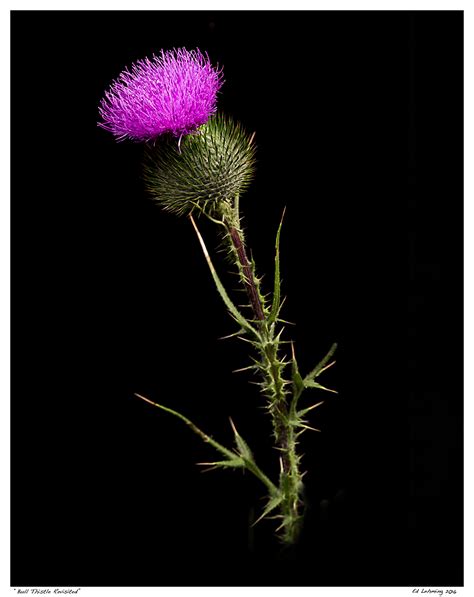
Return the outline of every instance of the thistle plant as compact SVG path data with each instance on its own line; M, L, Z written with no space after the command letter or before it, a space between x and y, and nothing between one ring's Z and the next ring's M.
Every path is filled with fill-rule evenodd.
M264 406L272 422L273 436L270 445L276 448L279 461L279 478L273 480L261 470L249 446L230 419L235 445L229 449L216 441L182 414L139 394L135 396L156 407L181 419L218 453L218 458L202 465L218 469L243 469L256 476L265 486L267 501L259 518L278 519L276 533L285 544L292 544L297 540L304 517L302 456L299 449L300 436L307 430L320 431L309 423L315 409L324 403L320 400L308 406L301 403L305 390L336 392L318 383L321 374L334 364L332 358L337 347L334 343L322 360L305 376L300 373L293 343L282 339L285 321L281 318L280 239L283 215L276 233L273 290L265 294L254 260L250 259L241 219L239 200L251 181L255 171L256 148L253 135L249 136L240 124L216 111L217 94L222 84L222 71L212 66L208 58L199 51L180 50L162 51L160 56L140 61L121 74L106 93L99 110L102 120L99 125L113 133L119 141L125 138L145 142L144 179L149 194L164 209L179 216L187 216L193 226L217 290L237 328L231 336L246 342L250 349L249 364L243 370L257 375L261 396L258 406ZM237 307L222 283L193 216L204 216L213 222L237 272L240 284L247 297L247 305Z

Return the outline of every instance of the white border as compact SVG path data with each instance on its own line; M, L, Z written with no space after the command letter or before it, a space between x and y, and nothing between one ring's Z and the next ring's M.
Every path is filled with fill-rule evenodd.
M428 1L394 2L375 0L370 2L340 1L327 1L241 0L237 2L222 1L176 0L167 1L137 0L133 3L124 1L85 1L66 4L57 0L41 3L30 1L19 2L11 1L0 12L0 55L2 79L0 141L2 148L0 166L2 190L0 204L0 279L2 283L0 295L0 382L1 386L0 439L0 464L3 482L0 487L0 596L18 594L9 585L10 567L9 524L10 500L9 451L10 443L10 411L9 407L10 385L10 208L9 172L10 168L9 128L10 102L10 10L282 10L464 10L465 28L465 280L465 508L465 585L469 593L473 588L472 565L474 558L472 542L473 517L472 506L474 502L472 448L474 439L469 426L472 422L474 392L472 372L474 363L474 355L472 350L474 289L473 253L474 249L472 169L474 165L472 108L474 104L473 83L474 72L473 59L474 32L470 18L474 12L465 2ZM252 595L277 597L295 593L320 597L346 595L357 597L378 597L382 595L412 595L412 587L339 588L315 587L290 589L286 587L258 588L233 587L191 588L187 589L178 587L136 588L123 587L97 588L82 587L78 595L90 597L161 595L173 596L192 592L195 597L217 597L221 595ZM466 589L459 588L457 594L462 594ZM449 210L449 196L445 203Z
M10 209L10 190L9 186L10 170L10 149L9 145L10 133L9 127L10 119L10 44L9 17L5 18L5 10L2 10L0 25L0 48L1 72L5 74L0 79L2 87L0 91L1 111L2 117L0 121L0 180L1 184L0 205L0 361L0 468L1 475L0 491L0 595L4 595L4 583L9 583L10 545L10 394Z
M296 0L292 1L286 0L155 0L137 0L133 3L128 0L99 0L95 2L88 0L72 2L63 2L56 0L40 3L33 0L18 2L10 0L8 4L8 10L148 10L152 11L163 10L322 10L379 10L466 10L467 2L439 0L420 0L391 2L386 0L373 0L361 2L354 0Z

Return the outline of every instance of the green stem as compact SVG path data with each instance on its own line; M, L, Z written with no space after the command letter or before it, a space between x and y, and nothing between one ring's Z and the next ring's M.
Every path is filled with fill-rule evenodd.
M252 264L247 257L238 211L238 202L231 212L223 214L232 248L239 270L242 283L246 291L255 319L258 323L261 341L257 347L261 356L260 370L263 376L262 389L269 403L268 408L271 413L276 446L280 452L281 458L280 491L283 497L280 507L282 520L283 540L288 543L293 543L297 538L301 522L300 506L301 504L300 495L302 488L302 477L299 467L299 458L296 452L297 440L291 415L288 409L288 394L284 387L288 384L281 375L286 363L278 356L279 336L275 334L275 322L274 309L269 313L259 289L259 284Z

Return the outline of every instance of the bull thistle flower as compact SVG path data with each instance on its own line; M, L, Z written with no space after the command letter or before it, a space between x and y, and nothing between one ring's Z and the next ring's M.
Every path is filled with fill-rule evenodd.
M99 112L103 120L100 126L114 134L119 141L127 138L138 141L150 141L165 133L169 133L177 137L190 133L206 122L211 114L215 113L217 93L222 84L222 73L211 65L208 57L203 55L199 50L189 51L183 48L169 51L161 51L161 55L141 60L132 65L131 70L124 70L112 84L101 103Z
M259 467L252 452L231 421L235 445L232 449L226 448L204 432L182 414L140 395L134 394L148 403L181 419L198 435L219 453L220 459L209 463L198 463L215 468L239 468L249 471L263 483L267 492L267 503L259 519L271 516L281 521L277 530L284 544L290 545L297 541L303 519L303 475L298 447L301 434L308 429L319 431L307 423L314 409L323 404L322 400L308 407L300 404L303 392L309 388L335 393L315 380L336 361L330 361L337 347L333 344L324 358L304 377L300 374L292 342L290 355L282 355L283 320L279 317L282 306L280 272L279 247L283 216L276 234L273 293L264 295L254 261L248 258L239 209L239 198L251 181L255 165L254 135L249 136L239 124L220 114L215 115L216 95L222 81L222 72L215 69L199 50L192 52L181 50L162 51L160 57L140 61L123 73L106 94L99 109L103 122L98 124L113 133L118 141L127 138L146 142L144 176L148 192L165 209L178 215L189 215L217 289L229 313L239 327L233 335L245 341L252 347L251 364L240 371L250 371L258 376L263 403L271 419L273 427L273 445L278 451L280 474L275 483ZM221 282L202 237L193 218L194 213L203 214L217 225L226 243L248 301L245 312L236 306Z

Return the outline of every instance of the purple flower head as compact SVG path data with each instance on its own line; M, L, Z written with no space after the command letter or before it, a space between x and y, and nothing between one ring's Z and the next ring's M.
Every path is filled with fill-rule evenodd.
M119 141L128 138L138 141L149 141L164 133L170 133L177 137L190 133L206 122L216 110L216 95L222 84L222 72L212 66L207 55L205 56L197 49L191 52L183 48L166 51L161 51L160 55L138 61L132 65L131 70L125 69L112 84L102 100L99 109L102 120L98 125L113 133Z

